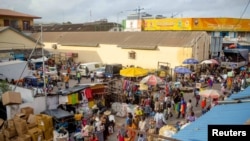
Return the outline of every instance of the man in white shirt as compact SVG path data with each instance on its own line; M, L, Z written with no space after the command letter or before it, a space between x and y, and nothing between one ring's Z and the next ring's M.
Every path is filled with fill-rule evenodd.
M157 112L156 110L156 113L154 117L154 121L156 122L156 133L158 134L159 133L159 129L166 124L167 124L167 122L162 111L158 110Z
M146 118L143 116L139 122L139 129L140 131L144 131L144 133L147 129L146 122Z

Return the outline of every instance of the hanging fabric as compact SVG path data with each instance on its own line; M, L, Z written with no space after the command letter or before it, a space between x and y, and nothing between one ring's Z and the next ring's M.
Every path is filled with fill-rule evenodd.
M72 93L72 104L75 105L73 104L78 104L78 93L74 93L73 95Z
M85 95L87 99L92 99L93 97L92 93L92 89L90 88L86 88L84 91Z
M80 103L79 102L78 98L78 94L76 93L71 93L73 94L68 95L68 103L66 104L73 105Z
M66 96L59 96L59 105L62 104L66 104L68 101L68 97Z

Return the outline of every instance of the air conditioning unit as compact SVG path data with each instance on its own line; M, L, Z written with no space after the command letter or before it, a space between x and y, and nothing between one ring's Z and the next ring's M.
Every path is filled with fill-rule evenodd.
M53 44L52 47L53 49L57 49L57 44Z

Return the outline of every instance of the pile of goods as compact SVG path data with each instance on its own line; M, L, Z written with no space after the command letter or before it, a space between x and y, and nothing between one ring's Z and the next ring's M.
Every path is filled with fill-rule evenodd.
M126 117L127 113L129 113L129 112L133 114L134 110L134 109L137 105L128 104L124 103L114 102L113 104L112 102L111 108L114 113L116 113L116 116L121 117Z
M53 140L53 122L52 117L47 115L43 114L34 115L33 108L29 107L25 107L20 109L20 113L16 114L12 119L9 119L5 121L2 119L0 119L0 141L49 141Z
M174 126L168 125L164 125L166 126L161 127L159 131L159 135L161 135L167 137L172 137L176 132L177 134L177 130Z

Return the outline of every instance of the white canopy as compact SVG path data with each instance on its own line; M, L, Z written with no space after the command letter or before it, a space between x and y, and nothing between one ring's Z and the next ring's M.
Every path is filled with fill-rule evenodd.
M35 59L31 59L31 62L34 63L46 61L49 59L45 56L43 56L43 57Z

